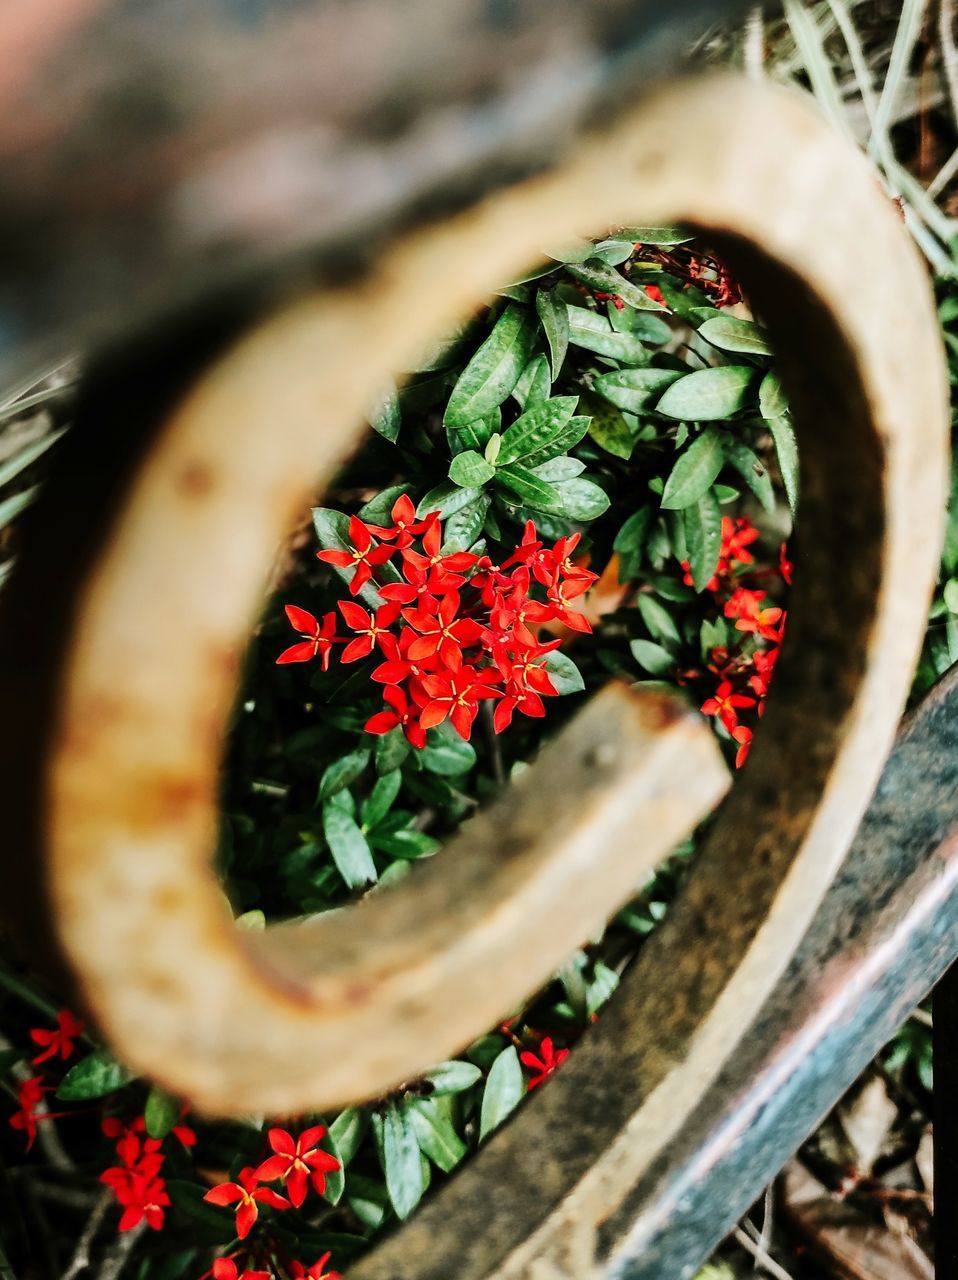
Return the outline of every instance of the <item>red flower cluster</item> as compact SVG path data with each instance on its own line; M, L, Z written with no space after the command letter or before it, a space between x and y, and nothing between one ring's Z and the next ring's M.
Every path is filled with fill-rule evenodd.
M638 262L657 264L674 277L694 285L708 295L712 303L718 308L731 307L742 300L742 293L726 266L714 256L679 245L669 247L638 242L635 247ZM646 292L656 301L665 302L656 285L646 286Z
M724 516L722 523L722 543L717 571L707 587L726 619L734 620L735 630L753 638L753 646L732 652L723 648L712 649L708 669L717 682L714 693L701 704L701 712L717 718L737 745L736 768L744 765L753 739L753 726L741 723L742 712L761 716L785 629L786 612L768 602L765 590L755 585L773 576L791 584L792 567L782 545L777 569L758 569L750 548L759 536L758 530L745 518L734 520ZM688 586L692 583L688 562L683 562L684 580ZM743 578L751 578L752 586L743 584Z
M164 1225L166 1209L170 1204L165 1181L160 1175L164 1160L161 1141L146 1136L144 1117L138 1117L129 1127L113 1116L102 1121L102 1129L107 1138L116 1139L117 1166L107 1168L99 1180L111 1188L123 1210L118 1226L119 1232L128 1231L139 1225L144 1219L151 1229L160 1230Z
M540 642L538 631L544 623L559 622L578 633L592 631L589 622L572 604L598 577L572 560L580 535L562 538L551 548L544 547L532 522L527 522L521 543L501 566L468 552L442 553L443 532L438 512L417 521L412 501L404 495L392 506L392 526L381 528L351 517L349 528L353 551L319 551L318 558L341 569L355 568L348 588L353 596L371 581L384 601L372 613L351 600L339 601L339 611L353 638L336 636L336 615L330 611L320 622L304 610L287 605L287 615L304 639L281 654L278 663L305 661L319 655L326 670L333 644L344 643L340 661L347 664L379 651L382 658L370 677L384 686L385 709L366 722L367 732L381 735L400 725L411 745L423 748L427 730L448 719L462 738L469 739L481 700L497 699L493 725L498 733L509 726L516 711L535 718L544 715L543 697L557 694L544 659L561 641ZM381 581L372 575L392 557L396 557L399 581Z
M29 1031L30 1038L42 1051L32 1058L33 1065L38 1065L58 1056L64 1062L73 1055L76 1038L82 1034L85 1028L83 1023L64 1007L56 1015L57 1029L34 1028ZM27 1139L26 1151L31 1149L36 1138L38 1122L59 1117L46 1111L43 1105L43 1095L53 1087L45 1084L42 1074L20 1082L17 1089L18 1110L8 1119L12 1128L23 1131Z
M324 1194L326 1174L340 1168L340 1161L317 1145L327 1132L326 1127L319 1125L306 1128L297 1140L284 1130L275 1127L268 1132L268 1141L273 1154L256 1168L248 1167L240 1171L237 1182L227 1182L213 1187L203 1198L214 1205L223 1206L235 1205L237 1236L246 1239L258 1217L260 1203L278 1210L302 1207L310 1184L318 1195ZM283 1182L288 1198L259 1183L277 1180ZM327 1253L320 1263L329 1258Z

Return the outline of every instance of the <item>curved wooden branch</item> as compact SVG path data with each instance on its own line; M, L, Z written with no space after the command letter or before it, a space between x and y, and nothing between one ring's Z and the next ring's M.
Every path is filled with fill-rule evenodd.
M621 999L564 1080L609 1081L598 1045L617 1037L617 1095L601 1105L621 1120L638 1087L647 1101L586 1179L580 1157L567 1162L585 1178L575 1214L607 1213L609 1189L631 1180L674 1131L742 1034L742 1008L757 1008L786 966L851 838L887 750L908 682L935 568L944 488L945 393L933 310L921 272L892 207L861 163L792 95L721 78L664 90L576 153L565 166L394 244L367 279L317 293L263 323L214 366L182 401L140 468L79 606L48 774L51 881L58 931L90 1004L121 1055L209 1111L298 1111L381 1092L460 1046L542 980L559 958L525 913L533 902L562 911L573 946L718 793L722 783L699 735L679 726L645 740L633 711L595 709L537 775L558 774L569 835L546 848L538 832L549 811L530 788L462 834L460 855L362 908L364 949L350 914L275 933L260 946L230 931L210 871L219 750L239 652L256 611L273 548L319 475L328 475L347 449L377 388L490 291L536 258L539 247L613 223L690 221L719 235L766 318L785 362L802 435L804 471L799 573L785 651L753 758L697 868L686 897L643 955L630 984L642 1000ZM572 763L602 749L604 716L633 746L600 770L609 786L591 788ZM480 891L467 862L496 871L481 914L451 915L458 895ZM469 967L482 955L502 989L480 992ZM699 754L680 778L667 757L679 740ZM608 877L589 875L589 838L609 869ZM528 950L515 951L514 909L521 910ZM662 785L666 819L643 804ZM422 901L435 903L436 926L424 933ZM584 883L602 882L601 898L577 900ZM565 1238L550 1217L536 1240ZM550 1090L546 1106L553 1120L565 1089ZM702 936L708 922L722 919L722 935ZM642 814L641 840L626 835Z

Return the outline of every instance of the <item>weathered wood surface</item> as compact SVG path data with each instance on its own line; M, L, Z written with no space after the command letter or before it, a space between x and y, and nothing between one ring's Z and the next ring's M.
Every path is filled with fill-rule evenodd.
M267 297L296 290L315 275L349 276L355 263L374 261L390 236L436 212L468 205L478 194L550 165L576 135L677 67L686 40L701 33L708 22L744 10L746 0L605 0L596 4L569 0L226 0L160 0L132 5L115 0L11 0L0 6L0 381L65 345L124 336L176 302L216 294L227 307L230 288Z
M395 245L370 278L304 298L242 338L178 403L137 471L77 599L52 736L45 748L44 840L56 930L89 1004L123 1056L210 1111L305 1110L387 1090L481 1031L490 1009L475 1002L473 1025L462 1012L467 983L448 932L420 966L402 932L417 915L417 883L401 885L375 905L361 954L350 948L347 916L301 927L296 948L232 936L210 872L220 739L232 700L235 665L256 612L276 541L307 502L313 476L329 474L387 374L408 365L447 325L536 256L536 247L609 223L686 220L714 229L765 317L782 355L803 442L803 507L790 631L754 754L700 857L685 896L643 953L632 979L646 995L639 1009L622 999L605 1020L621 1037L625 1069L604 1077L619 1096L606 1115L646 1098L615 1161L590 1175L597 1219L670 1140L748 1028L742 1010L757 1010L787 965L846 849L875 782L903 703L935 573L944 486L945 392L935 319L922 271L897 217L866 169L796 95L723 79L666 88L571 156L567 164ZM531 932L518 944L506 910L492 910L471 927L533 984L545 976ZM50 497L45 515L56 556L89 496L80 485ZM392 1015L381 1035L368 1035L369 1017L391 1005ZM49 581L53 568L33 565L33 581ZM594 925L584 912L570 945ZM323 403L323 433L315 431L316 404ZM864 267L881 259L880 282ZM883 320L894 298L896 325Z

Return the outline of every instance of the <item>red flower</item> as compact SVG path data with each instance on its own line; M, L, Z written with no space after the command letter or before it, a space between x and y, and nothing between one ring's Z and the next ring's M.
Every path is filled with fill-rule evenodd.
M272 1280L272 1274L268 1271L256 1271L244 1270L239 1273L235 1263L231 1257L217 1258L213 1263L211 1274L214 1280Z
M26 1150L29 1151L33 1146L37 1132L37 1108L42 1104L45 1087L42 1082L42 1077L38 1076L22 1082L17 1086L18 1109L10 1118L9 1122L11 1127L18 1130L23 1130L27 1138Z
M779 563L779 569L782 577L786 584L792 585L793 563L788 559L786 543L782 543L780 548Z
M327 1131L325 1126L319 1125L305 1129L296 1141L288 1132L278 1128L270 1129L268 1136L269 1144L275 1154L258 1167L257 1177L267 1181L282 1178L292 1204L298 1208L304 1203L308 1184L320 1195L325 1191L325 1174L340 1169L340 1161L317 1145Z
M377 643L382 647L382 637L400 615L400 605L395 602L388 602L377 609L374 616L351 601L339 601L339 607L347 624L354 631L358 633L357 638L349 642L343 650L341 657L343 663L353 662L369 655Z
M572 607L571 600L584 592L591 583L588 579L578 578L561 583L557 577L548 588L547 597L557 619L563 622L569 629L583 633L592 633L592 626L586 617Z
M165 1210L170 1204L164 1179L138 1170L107 1170L100 1180L111 1186L118 1201L124 1209L119 1221L118 1230L122 1232L132 1230L145 1219L149 1227L154 1230L162 1229L165 1219ZM106 1175L123 1175L110 1178Z
M719 684L714 697L707 699L700 708L703 713L710 716L718 716L728 732L732 733L738 724L738 709L752 708L756 705L755 699L733 691L733 685L728 681L724 681Z
M471 735L472 726L478 712L479 700L501 696L489 686L500 680L498 672L492 668L480 669L463 665L459 670L424 677L423 686L431 699L421 713L420 724L425 729L435 727L449 717L458 734L467 741Z
M736 754L735 761L735 769L741 768L744 764L749 752L753 735L752 730L745 726L739 725L733 730L731 735L734 741L739 744L739 748Z
M33 1064L38 1064L58 1054L64 1062L73 1054L74 1042L85 1030L85 1024L64 1008L57 1013L57 1031L39 1028L30 1030L30 1038L44 1050L32 1059Z
M240 1171L238 1182L227 1182L214 1187L204 1196L204 1200L218 1206L236 1205L236 1228L238 1237L243 1240L247 1237L258 1216L260 1203L276 1209L286 1209L290 1207L290 1201L272 1190L258 1185L258 1173L250 1166Z
M294 1261L292 1265L292 1275L295 1280L341 1280L340 1273L333 1271L325 1271L325 1266L331 1256L331 1252L325 1252L307 1271L301 1263Z
M463 572L476 566L478 557L466 551L443 556L441 552L442 531L439 522L434 521L424 535L422 540L424 555L406 548L402 552L404 565L421 574L435 573L438 590L443 592L455 590L464 583Z
M324 550L317 552L317 558L336 567L345 568L354 567L355 571L349 583L349 590L352 595L357 595L371 579L373 568L386 562L394 552L395 548L389 547L375 547L368 527L357 516L351 516L349 522L349 536L354 548L352 552L333 550Z
M510 725L515 709L530 717L541 717L546 713L541 696L556 696L558 692L553 684L546 667L535 659L558 647L561 642L557 641L546 645L538 646L511 657L504 653L497 656L496 665L505 682L504 696L497 704L494 715L494 725L496 732L501 732Z
M773 671L780 652L780 648L776 647L765 651L756 651L752 657L754 672L749 678L749 685L760 698L764 698L768 692Z
M723 559L740 564L754 564L754 557L747 548L759 538L759 530L746 518L732 519L728 517L722 517L722 534L721 555Z
M474 620L459 618L460 600L458 593L453 592L443 596L434 615L423 609L405 609L401 615L419 634L419 638L410 645L408 653L410 661L419 661L438 655L443 665L455 671L462 665L462 648L476 643L482 634L483 628Z
M649 284L644 286L647 296L653 301L658 303L663 306L665 305L665 299L659 287L653 284Z
M398 549L404 549L412 543L412 535L427 532L439 517L439 512L431 512L420 521L416 521L414 505L408 495L402 495L396 501L391 510L392 526L387 528L369 527L372 532L381 539L389 541L396 540Z
M529 1079L529 1087L530 1092L546 1080L566 1059L569 1055L568 1049L555 1050L551 1037L544 1037L539 1047L541 1058L530 1051L525 1051L520 1054L521 1063L537 1073Z
M336 623L336 615L332 612L325 614L321 625L312 614L294 605L285 605L285 612L292 626L304 637L302 641L287 648L276 660L277 665L307 661L317 656L321 657L323 671L328 670L333 643L341 639L335 635Z
M426 744L426 735L418 720L421 708L410 705L405 693L395 685L385 688L384 699L392 709L379 712L369 719L364 727L366 732L378 735L387 733L398 725L402 726L404 735L415 748L422 749Z

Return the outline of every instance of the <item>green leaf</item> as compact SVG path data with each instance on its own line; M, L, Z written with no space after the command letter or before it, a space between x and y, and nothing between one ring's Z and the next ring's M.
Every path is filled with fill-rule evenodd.
M401 425L401 417L398 396L394 385L388 388L380 400L371 411L370 418L370 424L373 429L387 440L393 443L397 440Z
M647 627L652 634L675 645L681 644L681 638L674 620L671 615L658 600L646 593L641 593L637 598L637 605L644 622Z
M371 752L367 747L352 752L336 760L327 767L321 778L318 797L320 801L325 801L352 783L363 771L369 762Z
M552 398L526 411L503 433L497 463L501 466L523 459L549 446L570 422L574 414L579 399L575 395Z
M557 298L553 291L539 290L536 299L536 308L549 346L553 381L557 378L568 348L569 336L569 318L565 304Z
M461 487L447 481L428 492L420 502L417 508L417 516L421 519L428 514L436 511L445 522L457 513L474 503L483 496L480 488L470 489Z
M428 736L426 747L420 752L420 759L425 769L441 776L459 776L472 768L476 762L476 753L470 743L455 735L431 731Z
M619 575L619 582L627 582L637 576L641 563L654 513L650 506L641 508L627 519L619 531L613 543L613 550L620 556Z
M479 1138L480 1142L502 1123L518 1104L524 1094L524 1081L521 1067L515 1045L509 1045L497 1057L493 1063L487 1078L481 1105Z
M558 650L553 650L546 654L538 665L544 666L558 695L565 695L582 691L585 687L581 673L575 663L566 655Z
M432 1085L432 1094L436 1096L459 1093L471 1088L481 1077L481 1070L470 1062L459 1060L451 1060L438 1064L425 1075L424 1079Z
M467 551L481 535L491 502L491 495L482 492L478 498L452 515L445 523L444 530L443 554L449 554L459 551Z
M727 439L724 443L724 451L727 462L742 476L748 486L766 511L773 512L776 504L774 492L767 468L756 453L742 442Z
M788 403L778 375L774 370L769 370L765 375L759 387L759 410L762 417L766 419L772 419L780 417L788 412Z
M666 676L674 670L676 663L675 658L661 646L651 641L640 639L630 641L630 649L640 666L654 676Z
M144 1110L146 1132L150 1138L163 1139L169 1134L179 1119L182 1108L180 1100L157 1086L153 1086L147 1098Z
M591 418L589 435L602 448L613 455L626 460L630 458L634 445L632 434L621 410L598 397L583 397L583 406L588 412Z
M424 833L410 829L401 829L390 832L375 831L370 834L370 842L378 849L388 854L392 857L407 860L412 860L431 856L436 853L441 846L441 842L435 838Z
M501 410L498 406L489 414L461 427L447 426L446 432L451 454L455 455L471 449L481 453L492 436L500 430L502 417Z
M537 510L554 511L561 511L561 504L558 493L557 487L539 479L532 471L517 465L501 467L497 472L496 478L497 486L506 490L513 500Z
M724 351L764 356L769 356L773 354L762 329L753 322L724 314L707 319L697 331L713 345Z
M588 431L590 420L588 416L577 415L572 417L566 425L549 443L523 459L524 466L530 470L537 469L545 462L564 454L581 441Z
M627 234L634 243L643 244L668 246L686 243L694 238L689 232L677 226L645 226L628 228L623 234Z
M484 416L503 402L513 390L531 354L535 336L535 326L525 309L511 304L501 314L490 335L473 356L455 384L445 411L444 421L447 425L464 426Z
M619 409L638 414L652 407L663 391L683 377L679 371L655 368L616 370L598 377L594 381L594 390Z
M374 748L375 767L378 774L383 775L387 774L398 768L406 759L412 749L399 726L397 726L386 734L377 736Z
M625 239L614 237L602 241L595 245L593 256L610 266L617 266L626 261L634 251L634 242L630 239Z
M720 433L714 427L705 431L679 456L668 477L662 497L662 508L676 510L694 504L711 486L721 470L725 457Z
M585 463L578 459L567 456L560 456L531 469L536 477L549 483L557 483L578 477L585 469Z
M601 314L581 307L569 306L567 310L569 321L569 339L571 343L582 348L633 366L643 366L648 364L651 354L634 334L614 330L609 320Z
M136 1078L133 1072L120 1064L107 1051L96 1051L79 1061L67 1072L55 1095L63 1101L78 1101L101 1097L116 1090Z
M351 1210L363 1225L373 1231L378 1230L384 1220L388 1204L388 1193L381 1180L370 1178L351 1172L347 1193L347 1201Z
M648 297L644 290L627 279L615 269L596 259L591 259L584 263L567 265L568 273L591 289L609 293L618 296L634 308L659 311L663 309L661 305Z
M419 1202L424 1190L419 1146L416 1135L406 1110L392 1101L387 1107L382 1122L382 1161L389 1198L399 1218L404 1221L413 1211Z
M358 888L377 880L377 873L366 838L351 816L333 804L328 804L323 807L322 820L324 835L336 866L348 887Z
M353 1107L343 1110L329 1126L329 1133L335 1144L337 1156L345 1168L350 1164L358 1149L368 1129L369 1119L368 1114L365 1110Z
M488 463L483 456L472 450L459 454L453 459L449 469L449 477L457 484L465 488L479 488L495 476L496 468Z
M323 1197L327 1202L334 1205L340 1202L345 1189L345 1168L347 1161L340 1149L332 1125L319 1142L319 1146L337 1159L340 1163L340 1168L325 1172ZM344 1137L349 1138L349 1130L344 1125ZM349 1115L346 1111L341 1115Z
M391 514L392 508L398 498L410 491L411 486L407 484L400 484L383 489L372 499L361 507L357 513L360 519L366 523L388 528L392 523Z
M610 499L604 490L594 482L584 478L578 478L562 482L554 486L559 498L559 513L574 521L581 522L592 521L604 513L610 505Z
M415 1099L408 1104L407 1113L421 1151L444 1172L450 1173L467 1153L467 1148L459 1137L448 1118L432 1099Z
M780 417L788 412L788 404L778 374L773 370L769 370L765 375L760 385L759 392L759 410L763 418L772 419Z
M749 390L759 373L753 366L724 366L698 370L683 376L668 388L656 405L657 411L671 417L693 421L714 421L728 418L743 408L747 401Z
M721 532L722 518L718 501L712 490L708 490L692 504L686 506L683 512L685 525L686 551L695 590L699 592L704 590L714 574L718 563L721 546Z
M551 393L552 381L548 362L545 356L540 354L534 357L526 366L512 393L521 409L531 408L548 399Z
M617 973L601 961L596 961L593 970L593 979L588 988L588 1012L590 1016L598 1012L615 991L619 983L619 979Z
M646 343L660 347L672 338L672 330L668 322L658 315L645 311L639 311L628 306L619 310L611 302L607 304L607 314L612 327L615 331L632 335Z
M397 798L402 782L401 770L397 767L379 777L376 782L370 795L362 802L361 813L362 826L366 829L376 826L386 815Z
M787 416L767 419L767 424L773 438L779 465L790 509L794 514L797 508L799 481L799 463L797 441L793 430Z

